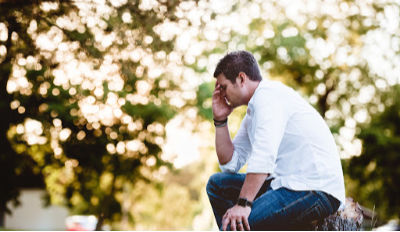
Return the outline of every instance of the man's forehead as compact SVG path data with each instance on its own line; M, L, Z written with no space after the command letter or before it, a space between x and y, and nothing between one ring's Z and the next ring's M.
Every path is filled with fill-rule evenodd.
M227 84L227 81L230 81L225 77L226 76L222 73L218 75L217 78L217 82L222 85L223 84Z

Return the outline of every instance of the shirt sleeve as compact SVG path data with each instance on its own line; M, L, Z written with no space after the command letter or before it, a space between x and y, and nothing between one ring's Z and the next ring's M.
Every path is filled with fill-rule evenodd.
M278 90L270 89L262 89L257 93L251 106L251 110L253 111L252 116L251 124L248 129L248 133L251 146L251 153L248 160L248 164L247 173L273 173L275 168L275 164L278 152L279 146L283 137L288 118L288 114L285 110L284 96L279 96Z
M246 162L249 154L251 151L251 146L249 138L247 133L247 129L246 125L247 121L247 114L242 121L242 122L237 134L233 140L234 151L232 157L232 159L227 163L223 165L219 164L219 166L222 172L237 173L243 166Z

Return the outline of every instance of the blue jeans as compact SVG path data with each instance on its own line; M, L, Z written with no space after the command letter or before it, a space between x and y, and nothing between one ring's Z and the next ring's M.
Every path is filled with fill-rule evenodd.
M265 181L255 198L248 220L252 230L307 230L311 229L311 223L322 219L336 212L340 204L338 200L330 195L320 191L294 191L283 187L275 190L270 187L270 181ZM238 198L245 179L246 174L216 173L210 177L206 190L219 228L222 230L222 218L226 211L235 205Z

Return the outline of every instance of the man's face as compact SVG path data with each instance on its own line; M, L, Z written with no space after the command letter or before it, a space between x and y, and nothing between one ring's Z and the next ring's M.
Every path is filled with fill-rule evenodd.
M223 73L221 73L221 74L217 76L217 87L219 87L220 88L222 97L225 97L230 106L235 107L240 106L242 101L241 91L240 87L238 83L238 78L235 79L236 83L233 84L230 80L227 79Z

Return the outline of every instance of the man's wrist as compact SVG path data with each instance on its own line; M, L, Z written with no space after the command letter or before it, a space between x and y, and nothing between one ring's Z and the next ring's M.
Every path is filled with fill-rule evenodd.
M247 207L247 206L251 208L253 204L253 202L248 200L246 199L248 198L240 198L238 199L236 204L243 207Z
M228 118L226 117L225 119L221 119L213 118L214 122L221 123L222 123L226 122Z
M213 121L214 119L214 123L215 127L223 127L227 125L227 118L226 118L223 120L218 120L214 118Z

